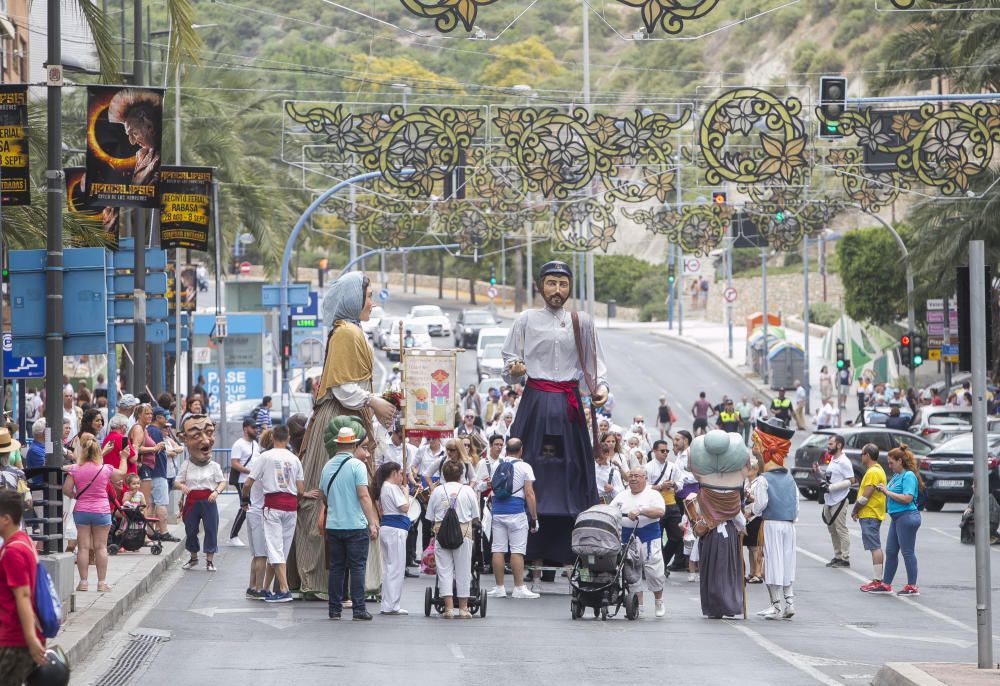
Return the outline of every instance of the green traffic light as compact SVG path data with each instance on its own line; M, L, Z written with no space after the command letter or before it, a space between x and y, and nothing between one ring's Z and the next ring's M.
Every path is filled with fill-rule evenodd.
M836 364L838 369L842 369L844 366L844 360L837 360L837 362Z
M776 222L780 223L784 221L785 217L784 212L780 210L775 213L774 218Z
M838 126L837 122L827 121L825 124L828 133L836 133L838 130Z
M913 362L914 366L918 366L922 364L923 360L922 356L916 354L913 358Z
M490 285L496 285L496 278L491 278L490 281Z

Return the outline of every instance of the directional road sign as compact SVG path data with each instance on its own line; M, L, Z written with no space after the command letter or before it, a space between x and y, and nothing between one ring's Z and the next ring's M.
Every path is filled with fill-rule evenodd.
M3 372L3 377L7 379L23 378L43 378L45 374L45 361L43 357L22 357L13 355L13 340L10 333L2 333L2 340Z

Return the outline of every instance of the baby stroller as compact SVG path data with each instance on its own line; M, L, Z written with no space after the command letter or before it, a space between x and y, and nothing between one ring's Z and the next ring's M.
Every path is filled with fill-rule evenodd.
M639 602L637 594L631 592L630 586L638 584L641 578L641 564L637 564L638 552L635 548L635 529L633 529L626 544L622 545L621 513L618 508L605 505L597 505L586 510L577 517L571 536L572 551L577 557L570 577L571 595L571 616L573 620L581 618L587 608L593 609L594 616L605 620L616 615L624 605L627 620L636 620L639 615ZM614 606L613 612L609 611L610 606Z
M481 525L474 523L472 529L472 554L470 595L468 601L468 610L474 617L477 613L481 618L485 618L487 613L487 591L481 588L480 578L484 568L484 537ZM443 614L445 609L443 600L439 592L438 579L435 574L435 586L426 588L424 608L425 616L429 617L433 608L439 614ZM453 588L453 599L455 596L455 589Z
M141 508L124 508L117 496L112 495L109 490L113 513L112 518L112 525L109 533L107 549L110 555L115 555L121 550L133 552L143 549L147 536L152 541L149 545L152 555L161 555L163 547L158 538L158 533L155 526L159 520L155 518L149 518L145 516Z

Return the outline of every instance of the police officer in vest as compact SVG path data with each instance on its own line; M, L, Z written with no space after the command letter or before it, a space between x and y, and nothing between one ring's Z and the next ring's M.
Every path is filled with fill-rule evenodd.
M720 429L727 432L735 433L739 433L740 429L740 415L734 408L733 400L728 397L724 399L723 406L719 413L717 424Z
M778 397L773 399L771 403L771 415L779 420L787 427L791 419L792 404L790 399L785 397L786 389L781 387L778 391Z

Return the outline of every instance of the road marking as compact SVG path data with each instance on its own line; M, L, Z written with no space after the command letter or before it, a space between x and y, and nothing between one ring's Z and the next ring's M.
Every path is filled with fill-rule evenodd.
M846 627L855 631L867 637L889 639L897 639L901 641L914 641L932 643L939 643L957 646L960 648L969 648L976 642L957 639L925 637L921 637L910 635L905 636L899 635L881 633L862 627L847 623Z
M461 648L458 644L452 643L449 644L449 648L454 658L460 660L464 660L465 658L464 654Z
M745 635L757 645L788 664L811 677L816 681L827 686L841 686L840 682L828 676L811 666L803 656L788 650L773 642L752 629L741 623L726 620L726 624Z
M238 608L222 609L214 607L205 608L191 609L187 611L211 618L216 615L227 614L247 614L260 612L261 610L257 608Z
M939 528L933 527L927 527L932 531L946 537L957 541L961 541L961 537L947 532ZM997 549L991 546L989 551L992 553L1000 553L1000 550Z
M296 625L296 622L278 618L279 619L261 618L255 617L251 620L264 624L280 631Z

